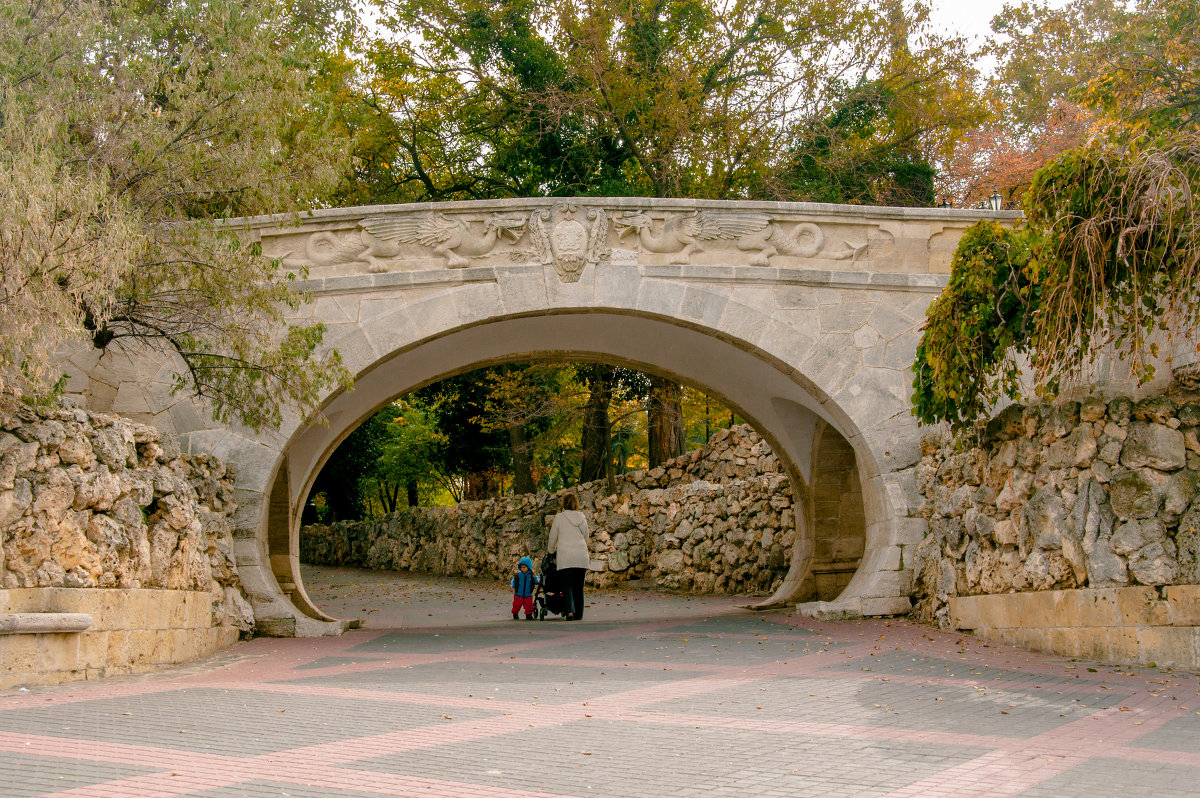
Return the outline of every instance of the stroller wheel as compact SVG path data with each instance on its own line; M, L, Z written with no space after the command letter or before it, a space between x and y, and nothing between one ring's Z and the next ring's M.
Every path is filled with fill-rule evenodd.
M544 620L546 616L546 609L543 605L538 608L538 614L537 616L539 621Z

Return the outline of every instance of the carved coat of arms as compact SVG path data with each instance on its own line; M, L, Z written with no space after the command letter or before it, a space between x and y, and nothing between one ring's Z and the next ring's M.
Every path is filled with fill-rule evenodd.
M608 242L610 223L607 215L602 208L581 208L574 202L564 202L551 207L535 210L530 214L528 227L536 256L543 265L552 265L563 282L569 283L578 281L586 265L594 265L610 256Z

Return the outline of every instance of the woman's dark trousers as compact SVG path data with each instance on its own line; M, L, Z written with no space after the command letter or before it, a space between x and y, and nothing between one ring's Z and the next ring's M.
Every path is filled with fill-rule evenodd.
M567 600L568 612L572 614L575 619L582 619L584 609L584 580L587 569L583 568L564 568L557 571L558 575L562 581L562 589Z

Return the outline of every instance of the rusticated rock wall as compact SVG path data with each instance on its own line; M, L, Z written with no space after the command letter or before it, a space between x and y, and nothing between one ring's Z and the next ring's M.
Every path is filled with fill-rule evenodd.
M214 457L182 455L177 442L152 427L77 409L37 411L26 408L0 420L0 589L70 588L159 589L205 592L212 595L212 626L233 626L245 632L253 628L252 611L242 595L234 561L230 517L234 509L231 469Z
M623 475L613 496L604 481L582 485L576 490L592 531L591 554L602 570L590 572L589 582L602 586L635 579L651 579L661 587L717 593L755 593L773 590L787 572L795 528L790 484L772 450L748 427L737 427L717 433L707 446L653 470ZM374 522L351 522L305 528L300 536L303 562L454 575L507 578L520 556L533 555L536 562L545 551L550 519L560 508L560 495L543 492L445 507L417 508L396 513Z
M1165 396L1135 402L1122 396L1107 403L1095 398L1056 406L1008 407L989 423L978 446L959 449L947 437L926 436L918 478L930 531L918 549L917 614L923 618L949 624L946 605L949 597L1063 589L1200 584L1200 403L1179 403Z

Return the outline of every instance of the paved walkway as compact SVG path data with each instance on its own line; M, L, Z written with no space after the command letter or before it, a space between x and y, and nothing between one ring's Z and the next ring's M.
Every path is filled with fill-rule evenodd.
M336 639L256 639L199 664L154 675L0 694L0 796L65 798L293 796L297 798L408 796L679 798L686 796L1023 796L1031 798L1200 795L1200 679L1150 670L1131 672L1022 652L901 622L813 623L783 613L757 614L738 608L736 600L594 591L583 622L510 620L504 586L323 568L310 576L313 596L335 612L364 613L367 627Z

